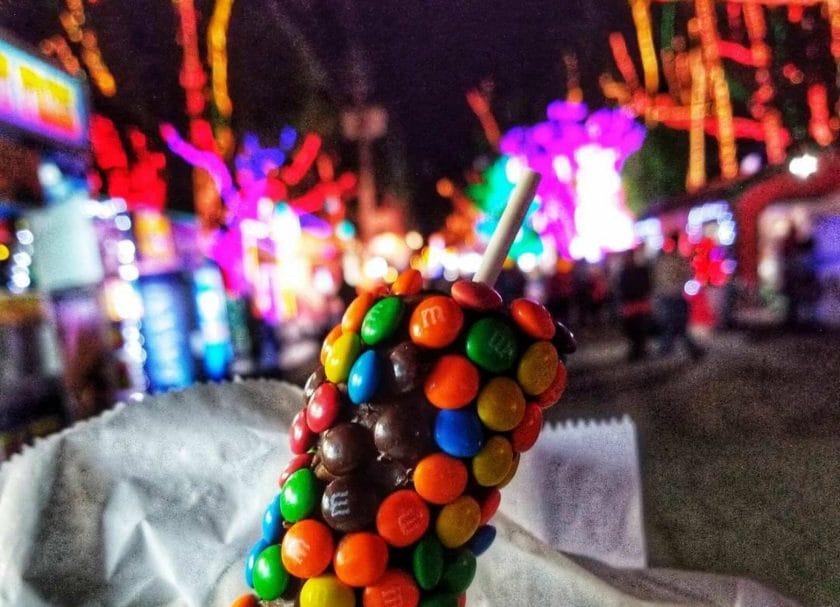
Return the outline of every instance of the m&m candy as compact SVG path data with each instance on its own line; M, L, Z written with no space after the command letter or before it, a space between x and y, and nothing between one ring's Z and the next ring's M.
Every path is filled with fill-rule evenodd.
M281 558L281 548L277 545L272 545L261 552L257 558L252 572L254 589L259 598L265 600L273 600L279 597L285 590L289 582L289 576Z
M486 284L458 280L446 293L423 293L421 274L413 269L400 274L391 287L360 293L322 343L321 364L305 383L304 406L291 421L288 440L294 456L279 477L280 491L264 511L261 538L252 546L245 563L245 582L256 594L240 597L246 607L265 601L317 607L465 607L465 593L476 575L476 558L491 547L497 532L489 523L501 503L501 489L514 477L522 454L533 447L542 427L543 409L553 405L565 389L568 374L562 356L574 350L574 339L566 327L553 321L543 306L525 299L514 300L506 308L498 292Z
M292 525L286 532L282 540L281 549L282 563L288 573L299 578L309 578L318 576L326 570L333 557L333 543L332 534L327 526L313 519L306 519Z
M458 336L464 321L464 316L460 307L452 298L444 296L433 296L425 299L416 307L412 314L409 325L409 331L412 341L418 345L430 348L443 348L452 343Z
M363 601L363 607L417 607L420 600L420 591L417 584L411 575L400 569L388 569L375 584L365 587L362 597Z
M386 543L379 535L368 532L358 532L345 535L336 548L333 564L335 572L339 580L350 586L357 587L369 586L377 582L386 571L389 559L389 553Z
M352 589L338 580L335 575L323 575L306 580L300 591L300 607L352 607L356 606L355 595Z
M402 299L398 297L385 297L372 306L365 316L361 329L361 337L365 344L376 345L390 338L396 330L402 315L404 306Z

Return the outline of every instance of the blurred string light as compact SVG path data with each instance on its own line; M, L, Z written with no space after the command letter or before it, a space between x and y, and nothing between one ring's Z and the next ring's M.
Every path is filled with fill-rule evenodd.
M737 151L735 141L735 133L733 125L733 111L729 89L721 61L718 45L718 33L714 0L695 0L695 6L703 52L703 56L710 81L715 114L718 121L718 135L719 157L722 178L731 179L737 176L738 172Z
M807 99L810 112L809 129L809 133L816 143L822 146L828 146L833 140L833 134L830 125L830 115L828 105L828 94L826 86L822 84L813 84L808 88Z
M490 105L489 92L477 89L473 89L468 92L466 96L468 104L473 112L478 118L487 140L493 149L497 149L501 135L500 129L495 117L492 112Z
M117 88L115 79L102 58L96 34L89 26L89 21L85 13L83 0L65 0L65 9L60 12L59 19L66 36L73 43L81 46L80 55L94 85L105 97L111 97L116 94ZM71 58L72 52L67 44L59 42L55 37L42 42L41 50L57 57L71 73L78 73L78 59L74 62Z
M233 110L232 102L228 92L227 75L228 71L227 34L231 11L234 0L216 0L214 8L207 32L208 55L211 71L213 101L220 114L225 118L230 118Z
M125 199L131 208L146 207L161 209L165 206L166 200L167 185L165 177L166 159L163 153L150 150L146 136L136 128L130 126L127 131L131 152L131 161L123 146L122 140L113 122L101 115L93 114L90 124L90 139L95 163L104 178L104 193L113 198Z
M706 110L705 106L707 97L706 88L706 74L702 59L696 52L692 57L691 68L692 72L691 111L691 122L689 130L689 161L686 179L686 189L690 192L698 189L704 185L706 178L705 129Z
M60 34L51 37L42 41L39 47L42 53L48 56L56 57L67 72L74 76L78 76L81 71L81 64L69 46L65 38Z
M193 0L171 0L179 16L179 34L178 39L183 51L183 59L180 74L180 83L186 94L186 104L188 116L193 119L201 116L206 104L204 89L207 82L207 77L203 69L199 52L197 27L198 19Z
M567 90L566 101L575 103L579 103L583 101L583 91L580 84L580 76L577 56L574 53L568 52L563 53L563 60L566 72Z
M659 88L659 69L653 36L650 8L650 0L630 0L631 11L637 34L637 39L643 66L645 88L651 93L657 92Z

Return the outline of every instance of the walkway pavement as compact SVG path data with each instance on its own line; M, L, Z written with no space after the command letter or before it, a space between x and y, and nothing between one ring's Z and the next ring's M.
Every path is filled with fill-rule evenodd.
M570 359L570 386L561 404L548 415L549 421L580 417L630 415L639 428L645 522L650 565L747 576L766 584L807 605L821 606L840 605L840 389L840 335L819 332L799 335L727 333L708 336L708 357L695 364L684 354L632 364L625 363L623 341L613 332L579 334L580 348Z

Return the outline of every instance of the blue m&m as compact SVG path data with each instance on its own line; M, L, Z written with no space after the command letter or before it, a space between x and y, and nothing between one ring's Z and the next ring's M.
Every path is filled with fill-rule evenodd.
M378 389L381 377L381 372L378 358L375 350L368 350L358 357L350 370L347 382L348 395L354 404L360 404L370 400L374 395Z
M442 410L438 412L435 423L434 436L438 447L444 452L455 457L466 458L475 456L481 449L483 442L483 435L482 424L475 412L469 408L450 410Z

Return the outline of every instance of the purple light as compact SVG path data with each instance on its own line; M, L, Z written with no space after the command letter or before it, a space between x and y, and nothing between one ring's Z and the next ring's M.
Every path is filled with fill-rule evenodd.
M537 194L540 205L533 218L533 225L542 235L552 240L561 255L598 260L607 251L618 251L632 247L634 239L632 218L625 205L620 182L620 171L626 158L641 146L646 133L626 111L603 109L590 114L585 104L555 101L547 107L548 120L529 127L516 127L505 133L500 142L500 151L541 173L542 179ZM514 163L512 173L518 172Z

